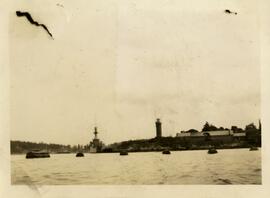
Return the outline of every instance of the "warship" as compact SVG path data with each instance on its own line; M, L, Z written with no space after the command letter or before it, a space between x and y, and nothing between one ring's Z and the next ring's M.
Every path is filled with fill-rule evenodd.
M98 132L97 127L94 127L94 138L93 138L91 142L90 140L89 148L89 152L92 153L97 153L102 151L103 145L102 141L100 141L100 140L97 135L98 135Z

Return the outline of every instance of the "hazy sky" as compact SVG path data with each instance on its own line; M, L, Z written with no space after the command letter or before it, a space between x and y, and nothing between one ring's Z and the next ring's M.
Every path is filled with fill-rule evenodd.
M200 130L206 120L218 126L229 127L236 125L242 127L252 122L257 122L260 117L260 61L259 28L257 2L249 0L228 1L204 0L153 0L149 1L103 0L77 0L75 1L51 1L47 2L37 1L20 1L14 4L14 13L10 13L10 99L11 139L16 140L38 141L68 144L87 144L93 137L93 127L97 125L100 132L99 136L105 143L140 138L150 138L155 136L155 118L161 118L164 136L174 135L179 131L193 128ZM42 28L31 25L26 19L15 15L16 10L29 11L34 19L47 25L54 38L53 40ZM239 14L225 14L225 8Z

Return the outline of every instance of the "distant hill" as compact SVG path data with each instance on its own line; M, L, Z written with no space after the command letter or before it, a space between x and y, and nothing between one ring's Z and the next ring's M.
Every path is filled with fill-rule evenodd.
M77 147L75 146L71 147L70 145L52 144L42 143L44 142L38 143L22 141L13 141L11 140L10 144L11 154L21 154L26 153L29 151L37 149L43 150L47 150L50 152L68 151L72 151L75 150L76 152Z

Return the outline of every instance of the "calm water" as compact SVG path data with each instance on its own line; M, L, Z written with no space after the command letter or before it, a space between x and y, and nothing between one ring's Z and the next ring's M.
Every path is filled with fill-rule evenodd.
M74 154L52 154L51 158L31 159L25 159L25 155L12 155L11 160L11 176L12 184L26 184L49 185L63 185L68 184L72 185L83 184L261 184L261 151L250 151L247 149L235 149L233 150L219 150L219 154L210 155L205 151L181 151L171 152L171 155L163 155L158 152L136 153L131 153L127 156L120 156L116 153L110 154L87 154L82 158L76 158Z

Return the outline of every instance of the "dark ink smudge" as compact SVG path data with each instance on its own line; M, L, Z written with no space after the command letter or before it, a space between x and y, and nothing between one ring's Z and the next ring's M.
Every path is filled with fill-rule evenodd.
M65 7L61 4L57 3L56 5L63 8Z
M228 9L227 10L226 8L225 13L229 14L233 14L237 15L237 12L233 12Z
M26 17L30 23L36 26L40 26L44 28L47 33L52 37L50 38L53 38L52 34L50 32L47 27L43 24L37 23L39 22L34 21L30 14L27 12L16 11L16 15L19 17Z

